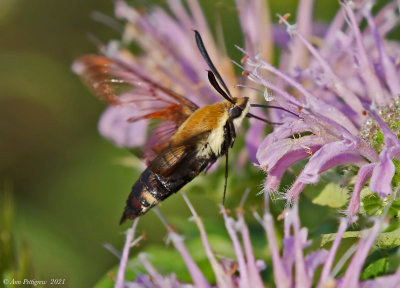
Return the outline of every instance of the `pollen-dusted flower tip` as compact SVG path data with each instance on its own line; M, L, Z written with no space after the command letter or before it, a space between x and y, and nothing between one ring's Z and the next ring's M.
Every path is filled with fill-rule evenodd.
M274 121L284 123L267 136L258 148L257 157L261 168L268 173L265 186L268 191L278 191L283 174L292 164L303 159L309 160L285 196L289 202L294 201L308 184L318 183L321 173L339 165L351 165L358 171L355 179L355 183L347 213L350 220L354 222L360 207L360 192L369 180L369 188L380 196L385 197L392 194L394 186L399 185L392 177L399 174L399 165L395 165L400 158L400 48L400 43L394 40L389 40L387 36L397 23L399 18L399 8L396 1L391 1L373 16L372 11L374 1L366 1L343 1L336 16L322 37L312 35L313 23L311 19L312 1L300 1L303 12L298 14L296 25L290 24L286 18L278 15L286 27L291 39L281 56L279 70L260 56L248 55L244 70L249 73L249 79L273 92L274 100L281 106L299 115L298 118L278 110L274 111ZM365 28L360 24L365 21Z

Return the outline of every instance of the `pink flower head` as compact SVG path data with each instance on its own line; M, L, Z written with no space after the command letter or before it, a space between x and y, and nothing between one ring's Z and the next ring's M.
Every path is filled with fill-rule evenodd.
M394 158L400 159L400 88L399 43L387 39L386 35L395 26L398 14L392 10L398 9L395 2L387 4L376 15L372 15L373 1L344 1L341 8L323 36L311 44L313 24L311 20L312 1L301 1L296 25L289 24L286 18L279 16L281 22L285 24L291 39L286 50L282 54L278 69L258 55L254 56L249 55L245 68L249 74L249 79L273 93L273 100L283 107L299 115L300 119L279 111L274 111L274 121L284 123L267 136L258 148L257 159L262 169L267 172L266 188L270 191L276 191L279 187L283 174L292 164L303 159L309 160L287 193L288 202L295 200L306 186L318 182L321 174L328 169L340 165L351 165L359 167L347 215L354 220L360 205L360 193L369 179L369 188L383 197L393 194L392 179L396 172ZM368 25L363 29L359 28L363 19Z

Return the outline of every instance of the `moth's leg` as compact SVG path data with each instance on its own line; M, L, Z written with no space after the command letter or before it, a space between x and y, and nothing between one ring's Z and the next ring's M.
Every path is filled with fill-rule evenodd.
M229 165L228 167L229 162L228 164L229 156L228 158L229 150L229 145L226 149L226 155L225 153L226 158L225 173L225 179L224 188L223 199L223 203L222 201L223 205L224 205L226 193L227 183L228 177Z

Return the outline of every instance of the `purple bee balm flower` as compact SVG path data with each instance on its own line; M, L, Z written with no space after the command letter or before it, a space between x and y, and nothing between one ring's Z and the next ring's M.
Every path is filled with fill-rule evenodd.
M279 16L292 40L288 45L290 50L282 54L278 70L259 55L253 56L244 49L239 49L249 56L243 68L249 73L249 79L273 93L273 101L290 111L299 115L298 118L278 110L272 115L274 121L284 123L267 136L258 148L257 159L262 169L267 172L266 187L267 191L277 191L284 172L294 163L304 159L309 159L304 168L286 194L289 203L293 202L308 184L318 183L321 173L339 165L351 165L358 168L355 184L347 212L349 219L354 222L360 206L360 193L368 181L370 189L383 198L393 193L392 180L396 173L395 158L400 159L400 94L399 43L386 38L387 33L395 26L398 16L393 10L398 8L395 1L386 5L374 16L371 12L373 1L344 1L340 10L323 37L312 43L311 19L312 1L301 1L296 25L289 24L286 18ZM360 29L360 24L365 19L367 24L364 29Z
M248 227L244 218L243 206L248 190L243 197L239 207L236 211L236 219L228 215L227 211L221 207L226 229L231 240L236 259L232 259L217 257L209 241L202 221L184 192L183 196L193 215L192 219L199 229L204 250L215 277L216 286L212 285L207 279L186 248L184 238L169 224L159 210L155 211L168 229L168 239L179 253L184 261L192 279L192 283L184 283L178 280L174 273L164 276L149 262L145 254L140 254L138 258L148 274L138 275L133 282L124 281L124 277L129 249L134 246L141 238L133 240L137 221L135 221L132 228L128 230L115 288L132 287L222 287L230 288L241 287L265 287L260 272L266 269L273 269L275 286L279 288L294 287L302 288L315 287L387 287L394 288L400 286L400 267L395 274L381 276L371 280L359 281L362 269L368 253L380 231L389 206L385 210L381 218L375 219L372 227L363 234L358 242L352 246L339 258L337 254L343 236L349 223L346 219L342 218L332 245L329 250L321 249L309 252L305 249L311 245L306 228L302 228L300 222L297 203L283 213L284 223L284 235L282 241L283 252L280 252L278 241L275 231L273 217L269 211L268 194L265 192L265 208L263 218L256 211L252 213L265 230L272 259L272 267L266 267L262 260L257 260L254 254ZM314 277L316 270L321 266L321 272L318 277ZM340 277L336 276L345 267L344 274ZM349 259L349 265L345 266Z

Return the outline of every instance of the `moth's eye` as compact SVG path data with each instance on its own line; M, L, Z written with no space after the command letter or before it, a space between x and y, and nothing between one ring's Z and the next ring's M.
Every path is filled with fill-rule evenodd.
M232 119L239 117L242 113L242 109L241 108L237 106L233 106L233 107L229 109L229 117Z

